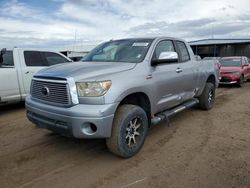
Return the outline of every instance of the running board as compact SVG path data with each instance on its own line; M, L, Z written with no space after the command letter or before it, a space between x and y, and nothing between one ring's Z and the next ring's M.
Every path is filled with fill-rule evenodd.
M169 118L182 111L186 109L188 109L194 106L199 103L199 100L197 99L193 99L191 100L190 100L186 102L185 102L178 106L172 109L161 112L156 115L155 116L155 117L151 119L151 126L153 126L165 121L169 122Z

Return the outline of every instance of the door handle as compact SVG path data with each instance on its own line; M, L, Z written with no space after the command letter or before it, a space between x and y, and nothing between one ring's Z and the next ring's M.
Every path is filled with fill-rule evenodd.
M176 73L180 73L184 71L180 68L177 68L176 71Z
M31 74L35 73L31 71L28 71L24 73L26 74L30 74L31 72Z

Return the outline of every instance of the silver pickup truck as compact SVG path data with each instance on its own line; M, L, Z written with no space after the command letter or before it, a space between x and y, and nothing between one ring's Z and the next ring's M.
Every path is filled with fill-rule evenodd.
M27 118L39 127L48 129L66 136L78 138L105 138L107 146L111 152L121 157L127 158L133 156L140 150L143 145L149 128L154 125L164 121L168 121L171 116L185 109L195 105L199 105L201 109L208 110L212 108L215 100L215 90L218 85L218 67L212 62L200 61L196 61L193 53L190 47L185 41L175 38L162 37L160 38L138 38L109 41L98 46L94 49L79 62L46 68L34 75L32 82L30 95L26 98Z

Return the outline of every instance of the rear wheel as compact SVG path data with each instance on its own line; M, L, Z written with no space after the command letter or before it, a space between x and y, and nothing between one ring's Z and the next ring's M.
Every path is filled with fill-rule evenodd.
M113 125L112 134L110 138L106 139L106 144L109 150L113 153L119 156L124 158L128 158L133 156L140 150L144 143L147 134L148 128L148 121L147 116L144 110L138 106L132 105L123 105L118 108L114 118Z
M215 87L213 83L207 82L201 96L199 98L199 105L201 109L205 110L209 110L213 107L215 100Z

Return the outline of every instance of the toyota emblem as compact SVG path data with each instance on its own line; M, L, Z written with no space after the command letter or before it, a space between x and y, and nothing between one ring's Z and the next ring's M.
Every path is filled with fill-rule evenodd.
M45 86L45 88L44 86L41 90L41 93L46 96L49 96L50 90L49 92L49 88Z

